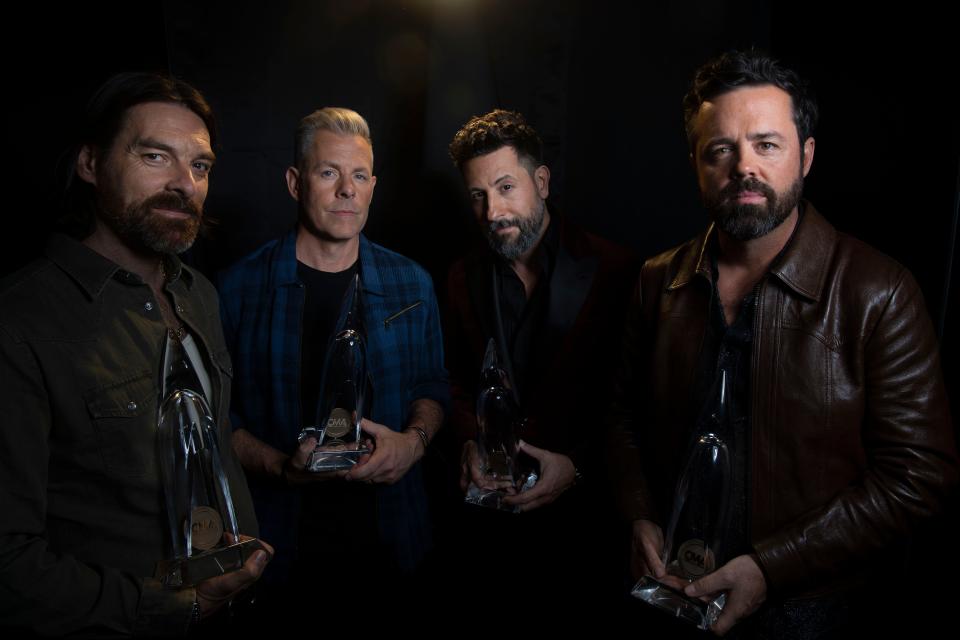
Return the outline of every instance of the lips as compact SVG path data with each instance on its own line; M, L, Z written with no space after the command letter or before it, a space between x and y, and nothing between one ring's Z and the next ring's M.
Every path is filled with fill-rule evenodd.
M743 204L753 204L775 200L776 195L772 188L768 185L755 178L746 178L746 179L728 184L722 191L721 194L724 200L737 202Z
M735 194L734 199L741 202L757 202L762 200L766 200L766 196L762 193L755 191L740 191Z
M201 212L199 208L192 202L176 193L160 193L146 199L143 204L148 209L165 216L178 219L185 218L200 218Z
M182 219L188 219L193 217L193 214L187 211L160 207L154 207L153 210L157 213L170 217Z

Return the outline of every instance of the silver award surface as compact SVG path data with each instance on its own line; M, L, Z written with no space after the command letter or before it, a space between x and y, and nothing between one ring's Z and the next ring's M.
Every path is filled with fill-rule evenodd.
M503 502L504 497L527 490L537 482L537 474L522 468L519 459L519 434L524 422L510 384L509 378L499 365L496 343L492 338L488 343L482 367L480 389L477 399L476 412L478 428L477 444L487 482L485 487L478 487L471 482L465 497L465 502L506 511L515 511L516 508Z
M251 554L262 547L255 538L241 542L230 488L222 468L216 421L202 392L202 386L180 342L170 338L164 368L164 390L158 414L158 450L172 544L171 558L157 563L156 576L166 586L174 588L193 585L203 580L239 569Z
M306 471L319 472L348 469L355 465L361 456L369 452L361 437L361 423L367 382L365 348L365 337L362 320L361 280L358 272L347 291L337 325L327 350L321 380L316 425L304 428L299 435L300 443L314 437L316 444L305 466Z
M727 561L724 535L729 519L732 472L729 443L724 439L730 438L728 384L726 370L721 370L710 399L705 418L701 419L688 451L676 490L671 518L666 532L662 558L668 575L662 582L649 575L643 577L632 589L632 595L704 630L709 629L722 610L725 600L724 593L709 603L688 597L681 592L686 584L712 572Z

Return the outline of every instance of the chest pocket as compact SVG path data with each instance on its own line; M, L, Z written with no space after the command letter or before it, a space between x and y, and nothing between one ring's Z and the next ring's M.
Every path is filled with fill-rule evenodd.
M422 340L424 305L422 300L415 299L399 303L371 305L367 328L367 351L368 373L373 383L375 401L379 407L379 412L388 412L394 422L400 422L409 401L408 396L417 369L419 348ZM384 403L388 398L394 401Z
M156 433L157 390L154 376L147 372L129 375L117 382L87 391L83 395L94 429L103 463L107 470L122 476L140 476L152 471L153 463L155 459Z

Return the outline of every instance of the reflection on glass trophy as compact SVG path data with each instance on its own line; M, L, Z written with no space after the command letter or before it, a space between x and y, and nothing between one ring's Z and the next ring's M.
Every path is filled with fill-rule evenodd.
M348 289L336 328L326 354L321 382L321 393L318 403L316 426L304 427L299 436L300 443L311 437L316 440L316 445L305 466L306 471L318 472L348 469L355 465L362 455L370 452L361 438L361 424L367 380L365 352L365 337L362 320L361 282L358 272Z
M516 508L503 502L503 498L510 494L522 492L534 486L538 478L535 472L522 467L519 457L519 434L524 422L510 384L509 377L499 365L496 343L492 338L488 343L482 367L480 389L477 400L478 450L489 487L478 487L471 482L464 500L469 503L513 512Z
M727 373L722 368L704 416L700 422L690 447L676 490L671 519L666 532L662 559L669 577L666 584L649 575L643 577L631 590L634 596L706 631L720 614L725 602L724 593L708 603L685 596L681 590L683 586L715 570L729 560L724 538L729 522L732 473L729 440L731 436Z
M167 586L173 588L194 585L205 579L239 569L251 554L262 547L255 538L241 542L229 484L222 468L216 421L203 394L203 385L191 364L189 355L179 340L171 338L168 343L163 380L163 395L158 416L158 449L172 543L172 558L158 563L155 575Z

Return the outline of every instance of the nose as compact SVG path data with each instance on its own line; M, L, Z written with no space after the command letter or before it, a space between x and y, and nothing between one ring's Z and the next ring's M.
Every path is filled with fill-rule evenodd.
M750 145L745 145L737 149L736 154L736 160L733 165L732 170L733 174L738 177L752 177L756 175L756 156Z
M345 199L352 199L356 194L356 187L351 177L347 175L342 176L337 187L337 197Z
M492 222L498 220L508 213L504 202L502 198L495 194L490 194L488 197L484 199L485 215L487 222Z
M195 196L198 190L198 178L191 166L178 163L172 165L172 173L166 186L168 190L177 192L186 198L191 198Z

